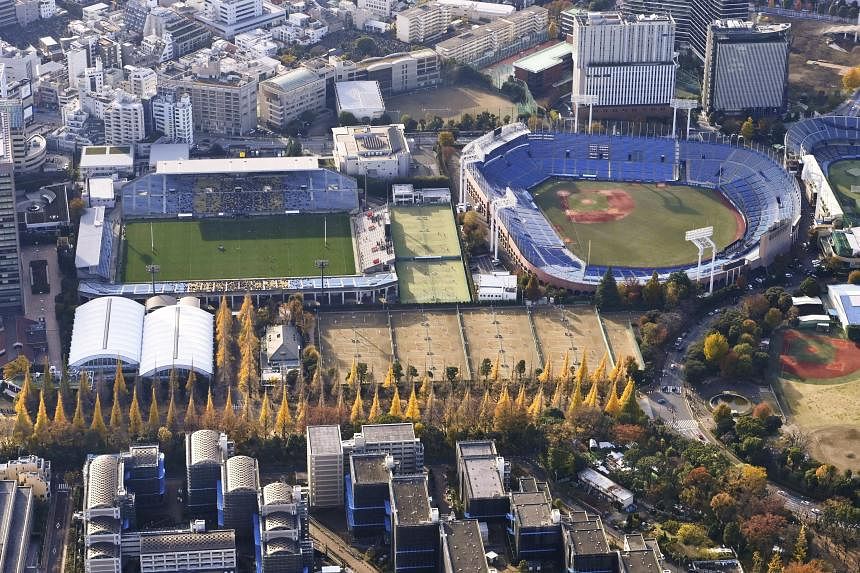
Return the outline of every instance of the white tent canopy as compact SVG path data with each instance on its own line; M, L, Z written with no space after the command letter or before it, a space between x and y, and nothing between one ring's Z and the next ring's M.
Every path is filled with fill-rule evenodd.
M103 365L118 359L128 366L136 366L140 363L141 353L141 338L144 320L144 306L132 300L121 297L98 297L76 308L69 358L69 367L76 368L98 363Z
M141 377L150 377L169 371L174 368L182 370L192 370L207 377L213 375L213 350L214 316L204 310L188 305L179 304L160 308L148 314L144 319L140 372Z

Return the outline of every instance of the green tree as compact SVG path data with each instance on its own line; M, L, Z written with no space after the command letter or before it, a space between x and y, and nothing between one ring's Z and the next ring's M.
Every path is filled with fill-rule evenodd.
M490 373L492 369L492 362L490 358L484 358L481 363L480 368L480 373L486 381L486 380Z
M741 126L740 131L741 136L747 141L751 141L755 133L755 124L751 117L748 117Z
M808 559L809 543L807 529L805 524L801 524L795 543L793 555L794 562L805 563Z
M602 310L612 310L620 307L621 303L621 298L618 290L618 286L611 267L605 272L595 292L595 296L594 301L596 306Z
M777 308L770 308L766 313L764 317L764 321L767 326L771 330L775 329L782 322L783 318L782 312Z
M347 111L342 111L338 116L338 122L340 126L353 126L359 124L359 122L355 115Z
M821 292L820 286L818 282L815 278L811 277L807 277L800 283L799 288L802 293L806 296L813 297L819 296Z
M657 308L663 305L663 288L659 281L658 275L656 271L654 271L650 279L647 281L642 290L642 295L645 303L648 308Z
M452 147L455 143L455 137L452 131L440 131L437 138L437 142L440 147Z
M527 299L531 301L537 301L540 297L540 289L538 280L535 274L530 274L524 290L524 295Z

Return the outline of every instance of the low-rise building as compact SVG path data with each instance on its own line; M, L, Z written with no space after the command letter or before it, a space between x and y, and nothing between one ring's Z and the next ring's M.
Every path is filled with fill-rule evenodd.
M479 301L513 301L517 300L518 290L517 276L506 271L495 271L490 273L481 273L473 275Z
M420 439L415 436L413 423L392 423L390 424L368 424L362 425L361 431L354 434L352 439L344 442L344 450L354 454L373 453L379 453L390 454L394 460L393 473L401 475L415 474L424 471L424 449Z
M509 529L516 561L539 562L558 562L562 546L561 515L558 509L553 509L551 496L547 482L538 482L533 478L521 478L519 482L519 491L511 492L510 499Z
M388 523L391 533L391 553L393 560L393 569L395 573L437 573L440 539L438 509L431 507L428 492L427 475L412 475L392 476L389 484L390 492Z
M332 128L333 138L333 156L339 170L343 173L354 176L365 176L382 179L389 179L408 176L411 160L411 155L402 124L381 126L348 126Z
M335 83L336 107L338 114L349 113L361 121L366 122L380 118L385 112L385 106L378 82L374 81L349 81Z
M257 57L273 57L277 55L279 48L277 44L273 40L273 35L271 31L258 28L257 29L239 34L234 38L234 43L239 48Z
M579 472L578 477L579 481L587 488L591 489L599 495L605 498L625 511L632 511L634 507L634 497L633 493L619 485L606 476L589 467Z
M131 145L119 146L84 146L81 151L79 166L79 172L82 179L88 179L94 177L128 177L134 174L134 158L133 149Z
M842 327L850 334L852 330L860 328L860 285L846 284L839 285L828 285L827 290L826 304L832 310Z
M27 561L31 532L33 526L34 494L32 487L21 487L15 480L0 480L0 548L0 568L6 573L24 573L28 570Z
M237 557L235 535L233 530L223 530L205 531L205 521L199 520L191 523L187 530L140 532L140 551L139 556L141 573L180 573L190 571L216 571L220 573L234 573L237 567Z
M386 504L389 500L389 483L394 462L393 457L387 454L378 453L376 454L353 454L349 456L350 470L345 481L345 506L349 531L354 537L361 538L384 535L385 530Z
M442 573L489 573L489 568L478 520L466 520L453 520L443 521L440 530L441 538L440 551Z
M11 480L16 482L19 486L32 488L32 492L36 499L44 501L50 499L51 467L51 462L31 454L17 459L11 459L4 463L0 463L0 480Z
M510 501L505 489L505 481L509 479L510 467L501 456L497 454L494 441L461 441L456 443L457 472L460 498L463 503L465 517L479 519L483 521L495 519L503 520L510 510Z
M451 192L449 188L415 188L413 184L394 184L392 187L392 204L397 205L430 205L451 204Z
M516 60L513 64L514 76L526 84L532 94L536 97L544 96L550 93L564 93L565 86L570 83L572 76L572 67L573 45L567 42L559 42L559 43Z

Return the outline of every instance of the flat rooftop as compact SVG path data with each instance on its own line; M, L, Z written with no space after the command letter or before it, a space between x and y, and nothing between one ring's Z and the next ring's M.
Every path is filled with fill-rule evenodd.
M225 174L248 173L264 173L315 170L319 168L318 158L313 156L295 157L227 158L160 161L156 162L156 174Z
M573 45L566 42L559 42L558 44L531 54L513 62L513 66L527 71L533 73L538 73L545 70L562 63L565 57L572 56L573 50Z
M649 549L621 553L621 558L625 566L626 573L659 573L661 570L657 559L653 551Z
M546 496L543 492L515 492L511 494L511 500L512 508L521 527L541 527L552 525L552 519L551 506Z
M610 550L602 524L598 516L587 516L582 512L576 512L584 515L582 519L578 520L575 518L565 522L564 528L573 547L573 549L577 555L585 555L604 554L609 552Z
M134 156L131 146L84 146L82 149L79 167L83 168L96 167L132 167L134 163Z
M309 426L307 429L307 440L310 454L332 455L337 454L342 454L341 434L339 426L332 425L330 426Z
M386 458L386 454L375 454L363 455L353 454L350 461L354 481L358 484L372 484L387 483L389 478L389 469L385 462Z
M385 106L378 83L377 81L345 81L335 83L335 87L337 102L340 109L379 109L384 110Z
M462 458L472 457L491 456L495 457L497 455L494 442L488 440L486 441L481 441L457 442L457 448L458 456Z
M412 423L397 423L395 424L379 424L363 425L361 433L367 444L406 441L415 441L414 427Z
M443 531L446 536L449 555L448 560L452 567L454 573L485 573L489 571L479 527L477 520L464 520L462 521L447 521L443 523Z
M420 525L431 521L431 515L428 494L426 476L410 476L394 478L391 483L391 488L393 505L397 512L397 525Z
M464 463L466 473L468 481L468 486L470 499L482 499L503 497L505 493L504 487L500 476L495 458L488 457L486 458L480 458L466 459Z

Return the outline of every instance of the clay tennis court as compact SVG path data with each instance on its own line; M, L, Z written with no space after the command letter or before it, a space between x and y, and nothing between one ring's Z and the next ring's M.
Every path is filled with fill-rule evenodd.
M593 307L576 307L544 306L534 308L532 315L545 358L551 358L556 373L560 374L560 369L566 352L570 352L570 362L573 367L582 361L582 356L586 356L589 367L593 369L607 350L600 332L600 325Z
M531 332L531 327L525 309L521 307L514 308L483 309L465 309L461 311L464 325L464 333L467 343L470 361L474 379L480 379L480 364L485 357L493 361L500 355L501 372L500 377L505 378L513 378L513 368L519 360L526 360L527 370L540 366L537 351Z
M324 368L337 368L338 378L341 382L350 370L353 358L368 365L369 378L380 383L384 378L391 360L392 352L386 314L383 311L360 312L322 313L320 317L320 329L322 340L322 359Z
M634 333L631 327L630 313L615 313L613 314L601 313L601 318L611 347L616 361L623 361L629 356L635 358L639 364L640 368L645 367L641 362Z
M454 366L460 369L460 376L464 375L465 358L460 336L460 332L456 311L442 311L391 311L391 322L397 347L397 357L405 369L409 365L414 366L422 375L427 370L433 371L433 380L445 380L445 367Z

